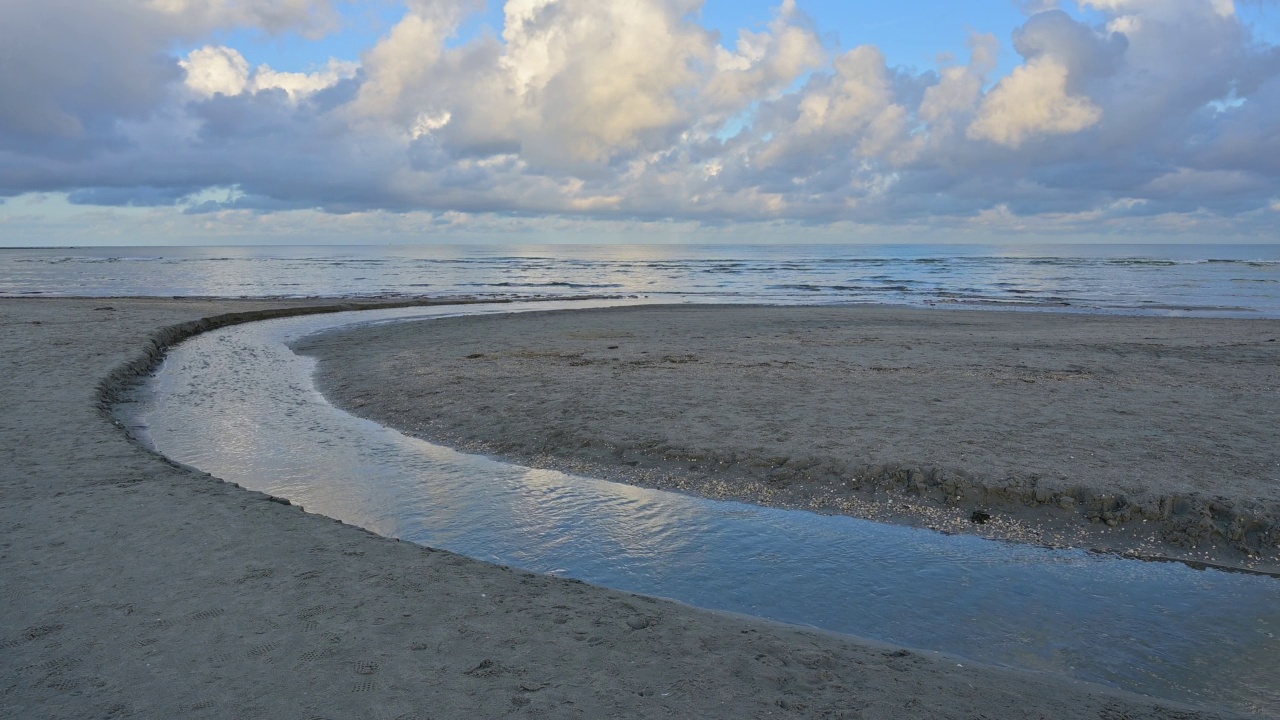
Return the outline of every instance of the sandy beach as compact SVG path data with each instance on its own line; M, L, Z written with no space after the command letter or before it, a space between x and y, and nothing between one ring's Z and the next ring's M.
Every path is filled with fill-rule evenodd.
M153 364L164 344L201 329L320 303L199 300L0 300L2 387L0 425L0 716L15 718L469 718L473 717L1136 718L1219 718L1230 713L1177 706L1065 679L999 668L686 606L505 568L380 537L166 461L132 442L102 407L121 384ZM1123 323L1120 318L1043 322L1043 341L1015 364L964 378L937 358L946 339L923 343L930 314L906 329L898 321L857 327L817 312L805 319L746 309L739 315L691 307L469 320L361 332L358 348L342 335L327 336L307 349L321 355L324 386L342 404L427 437L704 492L750 498L752 484L784 488L760 501L827 506L828 496L875 504L879 493L923 482L919 505L963 514L979 503L1001 518L991 478L1012 478L1010 498L1032 474L1050 495L1027 510L1058 507L1073 528L1099 497L1125 494L1125 505L1106 504L1118 529L1146 517L1121 517L1126 508L1145 508L1142 491L1172 498L1171 518L1197 511L1204 496L1214 529L1174 536L1209 542L1212 553L1240 552L1269 542L1276 499L1273 434L1277 364L1275 323ZM1030 415L1049 387L1075 403L1098 402L1094 417L1126 409L1133 413L1106 432L1156 433L1166 427L1138 412L1158 377L1171 384L1164 402L1186 402L1197 429L1135 450L1120 436L1114 449L1062 427L992 445L1004 428L984 429L967 445L959 417L985 417L962 385L1004 384L1008 422L1033 430ZM855 402L812 379L833 369L824 351L845 356L854 337L875 356L848 361L847 376L900 380L856 385L885 395ZM1131 361L1099 366L1061 354L1095 325L1115 324L1113 348L1131 348ZM873 493L814 490L828 476L799 445L866 471ZM913 430L877 447L863 435L836 442L868 412ZM1086 470L1108 468L1118 453L1140 460L1083 486ZM932 384L938 399L925 426L916 408ZM1110 453L1072 466L1061 455L1089 449ZM382 384L392 377L412 402L397 403ZM999 329L976 314L971 332L986 337ZM1162 420L1175 430L1190 420L1171 409ZM809 389L784 405L784 384ZM955 508L934 496L962 489ZM546 435L531 435L534 415L546 421ZM1216 454L1199 462L1202 435ZM762 400L774 403L770 417L753 411ZM755 457L774 458L767 467L749 470ZM814 367L797 375L806 352ZM963 462L949 451L965 443ZM1083 508L1061 508L1068 496Z
M1274 572L1280 570L1280 321L1133 317L1052 313L928 310L879 306L819 307L665 306L455 319L342 331L309 339L297 349L319 357L319 382L326 395L348 410L429 440L539 466L719 498L837 513L1056 546L1080 547Z

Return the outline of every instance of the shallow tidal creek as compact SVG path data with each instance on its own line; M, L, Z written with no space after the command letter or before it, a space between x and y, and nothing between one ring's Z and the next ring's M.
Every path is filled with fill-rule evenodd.
M833 516L706 499L515 465L436 446L332 407L313 385L314 360L291 352L289 344L309 334L366 323L425 321L438 317L624 304L617 301L426 307L316 315L231 326L195 337L171 349L159 371L116 411L138 438L157 452L230 482L288 499L305 509L393 537L498 563L705 607L829 630L987 663L1069 676L1160 698L1222 706L1261 716L1280 716L1280 579L1021 545Z

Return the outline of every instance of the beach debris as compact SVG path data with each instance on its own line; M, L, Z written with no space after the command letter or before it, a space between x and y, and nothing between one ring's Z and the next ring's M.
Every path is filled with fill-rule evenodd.
M993 518L988 512L981 510L974 510L970 516L970 522L977 524L985 524Z
M634 630L640 630L649 627L650 623L648 619L644 617L637 616L629 619L626 622L629 627Z
M473 353L466 356L466 359L479 359L485 357L485 353Z
M495 677L503 674L508 670L497 663L490 659L483 659L478 665L464 673L467 676L479 678L486 678Z

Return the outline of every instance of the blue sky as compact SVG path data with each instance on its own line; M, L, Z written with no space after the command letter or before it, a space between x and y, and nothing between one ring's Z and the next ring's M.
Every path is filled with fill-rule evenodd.
M949 53L960 58L966 54L969 32L992 33L1005 40L1026 18L1026 12L1010 0L985 0L961 3L953 2L852 3L829 0L800 0L798 8L813 19L825 39L846 48L868 43L881 46L891 64L928 68L936 65L941 54ZM251 28L217 34L220 42L238 48L253 65L265 63L278 70L305 71L333 57L355 60L406 15L406 7L395 2L347 4L339 8L344 23L341 30L318 39L309 39L294 31L274 35ZM708 0L696 16L701 24L720 33L724 44L735 45L739 29L763 30L776 12L778 3L767 0ZM460 29L453 43L464 42L483 32L501 34L504 2L489 0L484 11L475 13ZM1003 67L1010 70L1018 59L1011 51L1003 54ZM1076 16L1096 19L1097 14L1067 7Z
M992 33L1004 41L1027 19L1027 9L1012 0L973 0L962 2L930 0L890 3L851 3L838 0L800 0L797 7L813 19L825 38L845 48L868 43L880 46L891 64L927 68L934 67L943 53L962 58L967 52L967 42L970 32ZM407 8L395 2L351 3L338 7L344 22L341 30L318 39L307 39L295 31L274 35L253 29L219 33L219 40L238 49L254 64L266 63L278 70L305 71L333 57L355 60L404 17ZM701 24L720 33L725 44L734 45L739 29L763 30L777 10L777 3L770 0L706 0L697 16ZM1237 14L1256 34L1274 43L1280 33L1280 10L1265 3L1244 3L1237 5ZM501 34L504 2L488 0L484 11L475 13L460 29L454 42L466 41L483 32ZM1069 4L1061 8L1083 21L1097 23L1103 19L1098 12ZM1006 46L1001 58L1001 69L1008 72L1019 58Z
M466 242L472 239L644 237L646 232L692 238L799 236L821 242L891 237L896 241L1176 241L1280 242L1280 5L1270 0L992 0L965 3L910 0L890 3L646 0L379 1L301 0L150 0L118 7L90 0L10 0L0 10L0 175L0 245L148 242L269 242L331 237L374 242Z

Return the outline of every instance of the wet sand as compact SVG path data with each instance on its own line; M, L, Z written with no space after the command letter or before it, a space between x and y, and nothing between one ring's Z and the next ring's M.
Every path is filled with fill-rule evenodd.
M838 513L1048 545L1082 547L1275 572L1280 569L1280 321L1160 318L869 307L814 308L651 306L445 320L342 331L306 340L296 349L319 357L318 383L331 400L357 414L452 447L516 459L522 463L719 498Z
M375 536L168 462L131 442L102 407L103 400L156 358L159 346L201 326L160 329L224 313L254 313L301 302L111 300L0 300L0 408L0 604L0 718L392 718L537 717L1184 718L1230 717L1230 713L1170 705L1071 680L991 667L637 596L550 577L537 576Z

